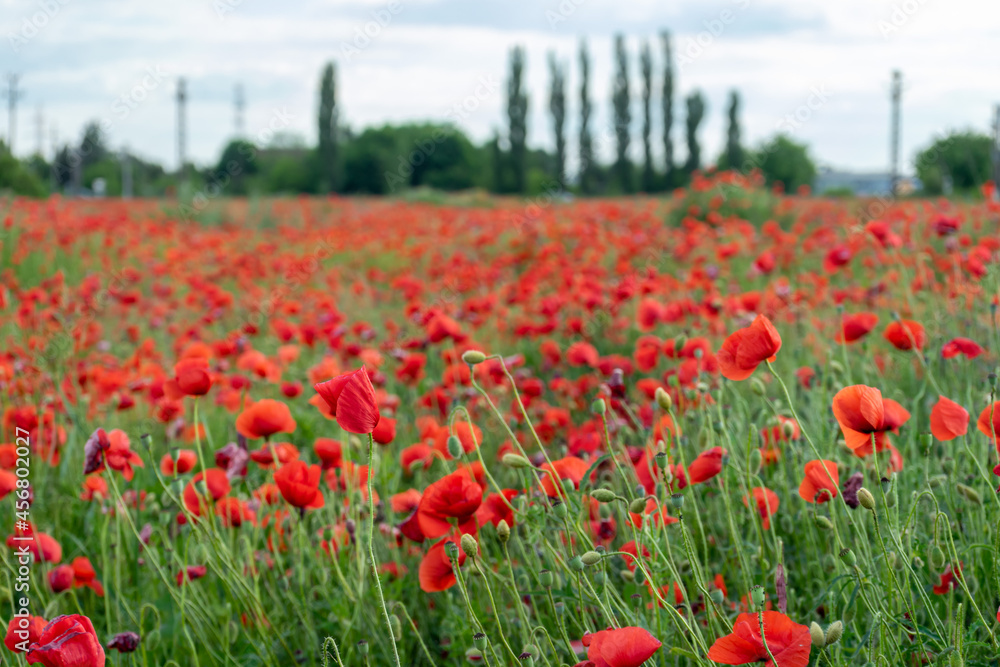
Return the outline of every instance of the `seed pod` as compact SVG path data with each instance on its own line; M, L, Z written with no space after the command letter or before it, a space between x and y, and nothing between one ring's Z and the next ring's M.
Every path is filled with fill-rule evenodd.
M527 644L522 648L522 653L526 653L530 654L533 658L537 658L541 656L538 646L531 644Z
M367 640L362 640L357 642L356 646L360 655L363 656L367 656L369 652L369 646Z
M762 609L765 601L765 591L762 586L756 585L751 590L751 598L756 609Z
M892 491L893 479L884 477L880 479L880 484L882 488L883 493L887 495Z
M568 509L565 503L561 502L557 502L553 504L553 511L557 517L561 518L565 518L568 514Z
M613 490L606 488L600 488L592 490L590 496L601 503L609 503L614 501L617 497L617 496Z
M713 602L717 605L721 605L724 601L725 597L721 589L715 588L710 593L710 597Z
M591 410L593 414L600 415L605 415L607 406L603 398L597 398L592 402L591 406Z
M844 629L844 625L842 621L838 620L828 626L826 630L826 637L825 646L830 646L838 642L842 637Z
M676 353L680 353L685 346L688 340L687 335L681 334L674 339L674 347Z
M814 515L814 522L816 526L822 530L832 530L834 526L831 521L827 517L820 515Z
M600 562L602 558L601 554L596 551L586 551L581 557L582 562L586 565L594 565Z
M918 440L921 446L922 453L926 456L930 455L934 440L932 434L928 433L922 433L918 436Z
M867 488L863 487L858 490L857 494L858 500L862 507L873 512L875 509L875 499L872 493Z
M476 350L467 350L462 355L462 360L467 364L471 366L485 362L486 356L483 352Z
M818 648L822 648L826 646L826 639L825 634L819 624L814 621L809 625L809 630L813 647Z
M580 556L574 556L568 560L567 564L571 570L578 572L582 571L586 567L582 560Z
M684 502L684 496L678 493L671 496L670 501L671 507L675 510L679 510L683 508Z
M633 581L638 585L642 585L645 580L645 576L642 569L636 568L635 572L630 572L633 576ZM625 572L629 572L626 569Z
M457 560L459 555L459 546L453 542L449 541L445 543L444 549L446 554L450 560Z
M497 534L501 544L505 544L508 542L511 533L510 528L505 519L501 519L496 528Z
M517 469L520 468L528 468L532 465L528 459L520 455L511 453L503 454L501 461L505 466Z
M454 459L460 458L464 452L461 440L456 435L450 435L447 440L447 449L450 456Z
M857 565L857 558L853 551L849 548L845 548L840 551L839 556L842 561L849 567L853 567Z
M542 586L547 589L552 588L554 581L553 573L547 569L539 571L539 581Z
M657 387L654 396L659 407L665 411L669 412L672 406L672 399L669 393L661 387Z
M478 553L478 545L476 540L471 534L463 534L461 538L461 546L466 555L473 556Z
M646 505L646 497L640 497L632 501L629 506L629 512L635 514L641 514L645 511Z

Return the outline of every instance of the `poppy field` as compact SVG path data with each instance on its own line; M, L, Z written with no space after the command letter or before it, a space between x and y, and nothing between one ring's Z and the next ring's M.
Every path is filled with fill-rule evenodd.
M333 198L216 201L196 215L165 201L0 200L0 508L6 515L0 608L6 631L1 663L67 667L115 665L506 665L628 667L643 665L996 665L1000 656L1000 399L997 395L1000 209L987 191L982 201L833 199L770 192L754 180L726 173L702 177L666 198L420 202Z

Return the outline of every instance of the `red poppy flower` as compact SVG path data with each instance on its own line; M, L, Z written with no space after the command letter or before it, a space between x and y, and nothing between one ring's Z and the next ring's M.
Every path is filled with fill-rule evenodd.
M69 565L64 564L58 566L49 572L48 578L51 590L57 594L72 588L74 581L74 573L73 568Z
M924 346L926 342L926 334L923 326L918 322L911 320L899 320L890 323L886 328L883 334L884 338L891 344L899 350L906 351L914 349L921 350Z
M373 440L380 445L388 445L396 438L396 419L387 417L381 417L372 432Z
M205 508L211 508L217 500L227 495L231 488L228 476L224 470L217 468L209 468L204 473L199 472L184 489L183 496L183 501L187 510L196 516L201 516L201 510Z
M871 436L875 434L876 442L880 449L885 445L881 442L886 431L897 427L900 417L904 421L909 417L909 413L890 415L890 420L887 420L886 402L882 397L879 389L862 385L852 385L840 390L834 397L832 406L834 414L840 426L848 447L853 450L871 445ZM891 409L891 413L899 413L895 409Z
M477 523L481 526L492 524L497 527L501 520L506 521L509 527L513 527L515 523L514 513L509 503L519 492L514 489L503 489L501 493L491 493L485 498L476 514Z
M561 485L562 480L569 479L577 489L590 466L588 462L573 456L569 456L552 461L551 467L548 463L543 464L539 469L549 471L549 473L540 473L543 490L550 497L555 497L566 494Z
M754 372L759 364L765 361L773 361L782 344L781 337L768 318L759 314L750 326L737 330L726 339L716 356L721 373L728 379L737 381L746 379Z
M274 481L286 501L294 507L316 509L324 506L324 497L319 488L321 470L318 465L308 465L299 459L286 464L277 470L274 474Z
M777 511L780 503L778 495L773 491L764 487L755 487L751 491L756 508L762 520L762 528L767 531L770 527L770 519ZM750 497L744 496L743 501L746 506L750 507Z
M174 367L174 380L181 393L188 396L201 396L208 393L212 385L212 381L207 360L200 357L191 357L179 361Z
M14 616L9 622L3 644L12 652L19 653L25 653L30 645L38 641L48 622L41 616L29 616Z
M824 503L836 497L838 493L839 475L838 467L835 462L823 460L809 461L805 466L805 473L804 478L799 488L799 494L806 501L812 503Z
M263 399L246 408L238 417L236 421L236 428L238 432L248 439L267 438L277 433L293 433L296 429L296 423L287 405L274 399Z
M942 441L949 441L955 438L967 434L969 419L969 413L959 404L943 396L939 396L939 400L931 410L930 419L931 431L935 438Z
M941 353L942 358L949 359L961 355L965 355L968 359L973 359L986 352L979 344L972 340L967 338L957 337L948 342L943 345Z
M332 438L317 438L314 444L314 451L321 461L323 469L334 468L340 468L342 461L342 445L340 441Z
M638 550L635 540L630 540L630 541L621 546L619 550L620 551L631 555L629 556L623 556L626 566L630 571L634 572L637 567L636 558L638 555ZM648 548L644 544L643 549L643 558L649 558L651 554Z
M371 434L379 423L380 415L374 388L366 369L363 367L353 372L337 376L325 382L315 384L314 388L325 401L334 415L338 424L346 431L358 434Z
M471 427L467 421L463 420L455 423L453 429L454 436L458 437L464 452L469 453L475 450L477 443L481 444L483 440L482 430L473 423ZM453 431L447 426L440 426L434 434L434 448L445 460L451 460L452 456L448 450L447 441Z
M181 586L192 581L199 579L207 575L207 567L203 565L187 566L177 574L177 585Z
M439 592L451 588L457 581L452 565L445 550L445 544L450 542L456 544L459 550L458 563L459 568L465 563L466 555L461 547L460 540L455 537L448 537L432 545L425 554L419 566L418 574L421 590L428 592Z
M877 324L879 319L876 314L868 312L862 312L843 316L840 330L835 337L836 343L852 343L866 336Z
M596 348L592 345L584 341L577 341L569 346L566 350L566 359L569 364L573 366L588 366L592 368L597 366L599 361L599 354Z
M197 462L197 455L195 451L186 449L177 450L175 457L168 453L161 458L160 465L161 473L165 476L172 476L178 474L184 474L192 470L195 466Z
M721 447L714 447L699 454L694 461L690 463L687 469L689 483L694 484L705 482L713 478L721 472L723 467L723 458L727 456L727 451Z
M962 578L962 562L956 568L949 564L944 572L940 576L939 584L933 586L933 593L940 595L948 594L959 587L958 581Z
M104 667L106 659L103 647L89 618L78 614L55 617L43 630L37 640L30 645L27 654L27 664L40 664L46 667Z
M717 640L708 651L708 658L716 663L732 665L741 665L749 663L761 663L768 667L804 667L808 664L811 648L811 635L807 626L794 623L790 618L778 612L763 611L764 638L768 644L766 650L761 635L761 628L758 615L754 613L744 613L739 615L734 623L733 632ZM769 658L768 649L774 657L773 661Z
M655 653L663 645L645 629L637 627L624 627L596 632L588 636L589 642L587 657L597 667L639 667Z
M460 526L474 519L475 514L482 502L483 488L466 474L456 472L445 476L427 487L423 493L417 512L417 518L422 534L431 539L439 537L449 532L453 526L449 519L455 519ZM462 532L471 532L474 528L474 522L472 527Z

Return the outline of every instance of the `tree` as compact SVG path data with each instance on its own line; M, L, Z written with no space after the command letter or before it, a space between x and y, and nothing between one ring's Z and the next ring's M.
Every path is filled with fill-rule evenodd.
M508 126L508 138L510 145L510 162L513 173L513 186L515 192L523 194L526 190L527 181L526 150L527 115L528 97L523 86L523 73L525 62L525 53L523 47L518 46L511 51L510 62L510 77L508 81L507 98Z
M686 105L687 113L685 121L686 137L688 153L685 165L686 176L689 178L692 173L701 167L701 150L697 135L698 129L704 117L706 107L704 98L700 91L695 91L686 98Z
M9 191L17 195L36 197L42 197L46 194L44 186L39 178L11 153L4 142L0 140L0 193Z
M338 159L337 140L337 117L335 75L335 64L331 62L324 67L321 78L319 111L318 116L318 155L320 179L319 191L325 193L337 190L339 183L337 164Z
M504 165L504 153L500 143L500 136L498 131L494 130L494 133L488 145L491 169L491 178L490 180L492 191L498 193L506 191L504 177L505 172Z
M616 155L615 170L618 183L622 192L629 193L633 191L632 176L632 167L628 157L628 153L630 145L630 128L631 122L630 97L627 62L624 37L619 34L615 39L616 74L613 84L613 95L614 125L616 137Z
M650 48L648 42L644 42L641 49L640 59L641 63L641 74L643 82L643 116L642 137L644 156L644 165L642 179L642 190L647 193L655 190L655 172L652 161L651 138L651 111L652 89L652 62Z
M677 184L674 162L674 148L672 138L673 112L673 90L674 86L673 73L673 63L670 32L664 31L661 35L664 57L664 74L662 94L663 133L665 168L665 183L668 190Z
M579 57L581 70L580 105L581 114L579 134L579 187L582 194L589 194L593 192L593 164L594 160L593 143L590 127L590 118L592 111L592 106L589 93L590 60L586 42L581 41Z
M214 172L220 178L227 177L227 190L230 194L239 195L247 194L247 177L257 174L258 166L256 161L257 147L246 139L234 139L227 144L222 153Z
M566 145L565 132L566 99L565 88L565 70L557 61L554 53L549 53L549 64L551 83L549 102L549 109L552 116L553 130L555 137L555 177L561 190L565 188L565 149Z
M91 121L85 125L83 134L78 151L82 168L85 169L97 163L105 160L109 157L110 153L106 143L106 137L99 122L95 121Z
M918 178L922 181L924 191L928 194L948 193L951 188L958 190L968 190L977 188L991 178L991 152L993 142L989 136L970 131L954 132L935 141L916 156L914 164Z
M752 162L760 168L769 186L781 183L785 191L793 191L804 185L812 186L816 175L816 167L809 155L806 146L793 141L783 134L779 134L762 145L752 156Z
M740 100L738 92L734 89L730 94L728 112L728 123L724 164L719 164L720 168L739 169L744 161L744 151L741 144L741 132L738 119Z

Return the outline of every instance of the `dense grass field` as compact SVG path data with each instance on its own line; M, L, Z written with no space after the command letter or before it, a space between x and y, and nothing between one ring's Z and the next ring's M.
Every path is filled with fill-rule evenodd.
M0 312L0 505L8 528L0 588L6 664L87 665L596 665L996 665L1000 656L1000 505L996 439L1000 208L996 204L842 199L779 195L725 174L662 199L409 202L364 199L216 201L197 211L165 201L1 201Z

